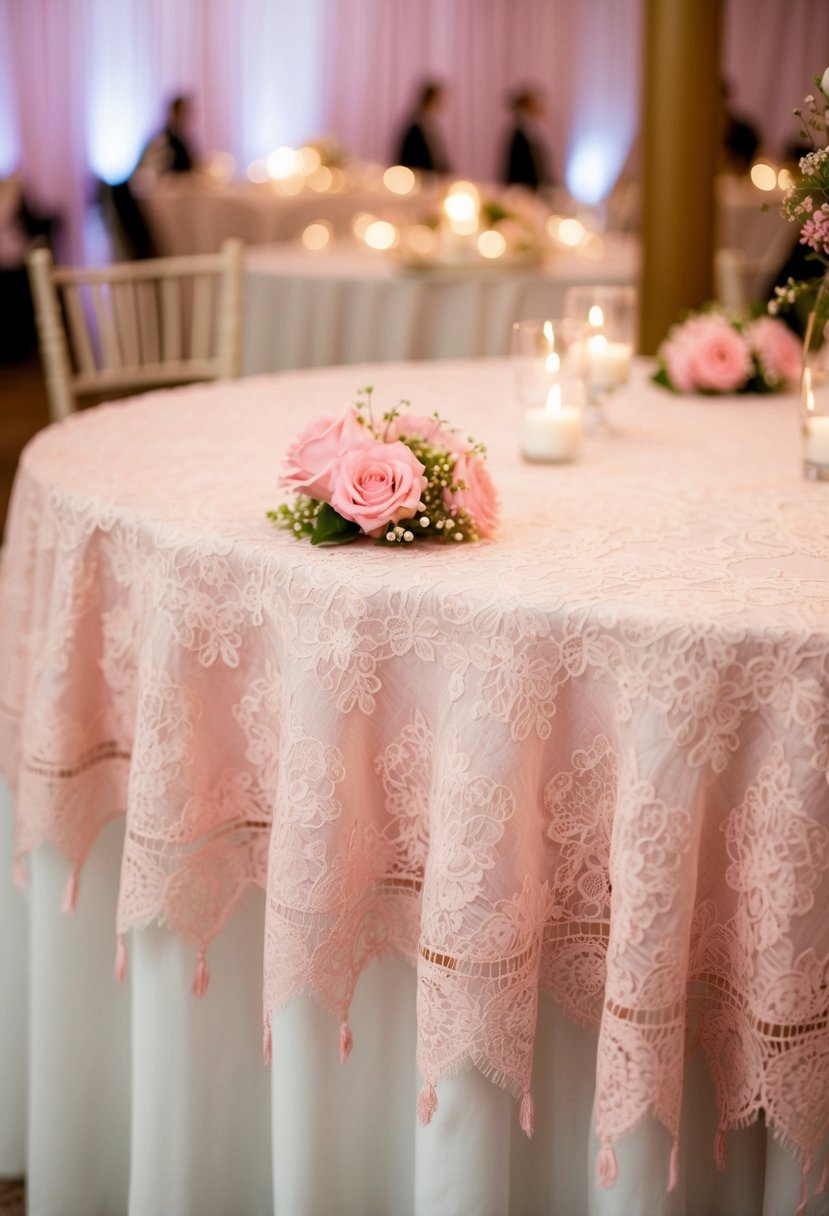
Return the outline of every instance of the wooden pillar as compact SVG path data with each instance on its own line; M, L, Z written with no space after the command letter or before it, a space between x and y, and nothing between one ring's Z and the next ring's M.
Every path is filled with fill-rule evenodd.
M715 235L715 184L722 134L721 55L722 0L645 0L646 21L642 129L643 141L643 268L641 288L640 350L652 355L681 310L695 308L713 297L713 259Z

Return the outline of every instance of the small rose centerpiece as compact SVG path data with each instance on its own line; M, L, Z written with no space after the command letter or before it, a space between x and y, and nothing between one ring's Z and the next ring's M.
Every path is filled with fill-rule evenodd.
M766 393L784 390L798 384L801 367L801 345L794 333L780 320L764 315L753 317L732 313L713 306L692 314L672 327L657 353L658 369L653 378L655 382L679 393L721 394L728 393Z
M366 388L355 406L349 406L340 418L319 418L303 429L287 450L279 483L294 494L293 501L267 514L274 522L316 545L344 544L368 535L382 544L408 544L425 539L452 542L476 541L492 534L497 524L499 507L497 494L486 466L484 448L470 439L466 442L437 414L427 418L408 412L408 401L374 419L371 388Z

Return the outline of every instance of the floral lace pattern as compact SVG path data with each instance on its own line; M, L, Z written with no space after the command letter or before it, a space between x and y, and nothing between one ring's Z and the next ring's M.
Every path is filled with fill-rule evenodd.
M509 368L499 363L342 370L183 390L87 412L39 435L26 451L17 477L0 578L0 762L16 794L18 857L49 838L78 872L103 823L127 815L117 933L159 919L204 952L252 883L267 890L264 1008L268 1012L306 988L342 1020L343 1055L351 1042L347 1011L362 968L376 955L400 951L418 967L418 1062L427 1084L420 1110L428 1118L440 1078L471 1064L521 1098L521 1124L530 1132L533 1041L539 988L549 990L573 1017L599 1028L596 1105L601 1181L613 1182L613 1141L649 1111L677 1138L685 1053L702 1048L716 1085L722 1131L764 1117L807 1167L825 1153L829 1102L829 502L799 476L792 402L670 400L644 385L618 398L621 438L598 437L581 466L520 466L509 411ZM407 395L422 413L437 409L486 437L505 510L500 537L478 545L401 554L362 544L317 552L270 528L279 454L304 418L341 406L370 378L378 400Z

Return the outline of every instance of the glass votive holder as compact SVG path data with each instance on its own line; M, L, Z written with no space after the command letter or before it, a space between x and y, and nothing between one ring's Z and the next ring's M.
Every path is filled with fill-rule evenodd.
M815 310L810 314L804 346L804 359L801 386L803 449L803 470L806 478L817 481L829 481L829 295L822 291L818 297Z
M560 463L577 459L581 446L583 425L584 387L583 362L579 355L579 343L584 341L584 328L567 319L519 320L513 325L512 350L516 397L520 412L520 447L523 458L531 462Z
M588 398L592 406L598 408L615 389L627 383L636 340L637 300L636 290L633 286L596 284L576 286L568 289L565 295L564 313L566 317L587 326L583 354Z

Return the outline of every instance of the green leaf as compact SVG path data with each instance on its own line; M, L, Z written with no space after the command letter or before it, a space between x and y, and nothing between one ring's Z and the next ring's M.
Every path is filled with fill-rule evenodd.
M674 392L674 387L668 375L667 370L664 366L660 366L657 371L653 374L651 378L654 383L664 387Z
M351 542L361 535L359 525L352 521L346 520L327 503L323 503L318 513L311 539L312 545L337 545Z

